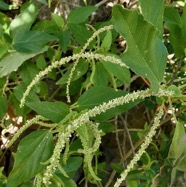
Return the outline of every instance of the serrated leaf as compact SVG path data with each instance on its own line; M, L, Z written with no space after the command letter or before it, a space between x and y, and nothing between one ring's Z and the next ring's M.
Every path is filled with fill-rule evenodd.
M21 13L17 16L15 18L11 23L10 26L10 31L14 38L17 35L21 35L30 29L37 16L38 12L38 9L35 3L31 2L27 2L21 6Z
M93 6L88 6L84 7L79 7L71 11L68 16L67 21L69 23L74 23L76 24L83 23L92 13L93 12L97 10L97 7Z
M165 47L160 39L159 39L157 30L149 23L145 21L142 15L138 14L138 12L129 10L123 8L119 5L113 6L113 14L112 21L117 32L118 32L126 39L127 43L127 48L125 52L121 56L122 60L137 74L146 78L150 81L152 90L156 92L159 88L160 84L162 81L166 65L167 52Z
M40 115L41 115L46 118L52 120L52 121L57 123L61 121L69 112L69 108L68 107L65 103L61 102L51 102L44 101L40 102L31 102L26 105L28 106L35 111Z
M39 130L31 133L24 138L23 138L19 144L17 151L15 154L15 162L12 170L8 178L7 187L16 187L22 183L28 181L38 173L42 171L46 166L40 163L47 161L49 159L53 152L54 146L52 133L50 131L44 130Z
M41 53L45 52L45 51L49 48L45 47L44 48L35 53L28 54L17 52L12 52L6 55L0 62L0 77L6 76L7 75L12 72L17 70L19 66L21 66L22 63L28 59L29 59Z
M164 4L163 0L139 0L140 5L142 10L142 15L144 16L145 20L151 23L157 28L160 33L159 32L159 37L162 38L163 34L163 22L164 8Z
M16 36L13 41L13 46L17 51L25 53L33 53L38 51L42 49L45 45L46 44L51 41L57 40L57 38L45 32L37 31L29 31Z

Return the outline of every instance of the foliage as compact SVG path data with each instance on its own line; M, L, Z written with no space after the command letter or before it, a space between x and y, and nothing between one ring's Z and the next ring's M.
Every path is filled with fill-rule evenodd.
M99 10L99 6L88 5L88 0L85 5L71 10L66 19L53 11L52 6L54 2L42 0L38 0L36 4L33 0L20 5L16 1L11 5L4 1L0 2L0 7L3 11L0 15L0 100L1 108L0 113L2 133L1 157L4 158L8 149L11 153L15 161L11 169L5 164L1 164L0 186L26 186L61 186L65 187L72 186L79 186L82 182L86 185L90 184L94 186L112 186L119 187L124 180L126 185L131 187L176 185L176 178L181 176L185 171L186 165L184 144L185 140L185 96L184 90L185 86L186 26L186 8L185 1L176 1L169 3L162 0L139 0L135 7L125 8L118 4L113 6L111 19L103 22L93 21L92 13ZM136 124L132 127L127 127L126 121L122 118L139 106L145 106L144 111L148 111L149 121L142 122L142 113L138 121L144 123L142 128ZM109 153L103 152L110 146L104 143L104 138L114 133L119 152L112 151L116 159L108 163ZM124 151L119 138L119 131L126 131L130 143L131 149L126 146ZM50 10L50 19L39 19L39 14L42 6ZM17 9L17 15L12 18L7 13ZM10 130L12 137L8 140L3 133ZM18 128L17 132L11 132L12 125ZM137 119L137 113L133 112L132 116ZM110 177L105 178L106 173L111 173ZM18 124L20 117L24 122ZM117 125L122 122L122 129ZM107 169L112 166L113 172ZM124 161L128 165L123 168ZM113 179L116 174L118 179ZM120 154L119 159L116 152ZM169 127L167 131L167 121ZM7 142L3 142L5 138Z

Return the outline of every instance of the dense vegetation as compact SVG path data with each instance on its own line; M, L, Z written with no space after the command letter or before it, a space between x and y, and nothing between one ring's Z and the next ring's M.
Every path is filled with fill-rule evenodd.
M186 111L185 103L186 37L186 9L185 0L175 1L151 0L111 1L85 1L32 0L28 1L18 0L0 0L0 109L1 131L0 186L4 187L59 186L65 187L88 186L109 187L107 186L147 187L186 186L186 149L185 145L186 137L185 131Z

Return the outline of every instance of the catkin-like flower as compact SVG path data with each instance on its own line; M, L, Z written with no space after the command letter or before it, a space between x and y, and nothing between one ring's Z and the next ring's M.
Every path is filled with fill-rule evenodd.
M42 185L42 175L41 174L37 174L36 177L35 181L36 179L36 185L34 186L38 187L41 187Z
M79 54L83 54L92 41L101 33L107 30L109 30L113 29L113 25L108 25L110 26L106 26L99 29L93 33L93 34L87 41L82 49ZM69 102L72 102L70 100L69 89L73 74L75 70L75 68L76 68L80 58L77 58L75 62L74 63L69 75L67 82L66 88L66 92L67 102L71 103Z
M118 64L123 67L127 67L123 62L115 57L102 55L100 54L88 53L85 53L81 54L76 54L72 56L66 57L60 60L53 63L44 70L42 71L35 77L27 88L23 95L23 96L20 102L20 107L23 107L25 104L26 97L27 97L32 88L42 77L46 75L55 68L71 61L71 60L80 59L78 58L88 59L92 59L101 60L106 62L108 61L113 63Z
M118 179L117 180L114 186L115 187L119 187L121 185L122 181L124 181L126 178L129 172L133 169L135 165L140 159L143 154L149 145L152 141L153 136L157 133L156 132L157 129L160 125L160 120L163 114L163 107L162 105L159 109L159 110L154 120L154 123L151 128L149 132L145 138L144 142L141 146L137 153L136 153L131 161L127 167L121 174L120 178Z
M71 135L77 129L83 124L89 123L90 121L89 120L90 118L105 112L108 110L124 104L124 103L128 103L137 99L143 99L147 97L153 96L171 96L172 92L164 90L164 91L160 89L160 93L153 93L148 87L148 89L131 93L129 93L124 96L119 97L111 100L106 103L104 103L89 110L83 114L82 114L76 119L71 122L68 123L64 131L58 134L58 141L55 148L52 156L50 159L50 165L48 166L44 175L43 182L44 184L48 184L50 183L50 179L52 176L59 162L61 152L65 146L65 143L68 142ZM156 128L159 126L159 120L161 117L162 113L162 109L161 107L160 111L154 121L154 124L149 134L147 139L143 145L141 150L139 150L139 155L143 154L144 151L151 141L151 139L155 133ZM135 163L138 161L138 157L134 157L134 161L131 163ZM118 181L116 185L121 183L119 183L121 179ZM98 147L95 145L94 150ZM131 169L129 169L128 173Z
M43 182L46 186L50 185L50 179L53 175L53 174L55 171L58 165L60 159L61 147L64 147L66 138L64 133L59 133L58 135L58 139L55 147L53 153L52 157L49 159L50 165L47 166L46 171L44 174L43 178Z

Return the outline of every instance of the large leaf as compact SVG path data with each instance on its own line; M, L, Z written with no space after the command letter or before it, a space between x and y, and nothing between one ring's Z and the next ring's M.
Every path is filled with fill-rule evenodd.
M140 5L141 7L142 13L146 21L147 21L151 23L157 28L160 33L159 34L160 38L162 38L163 34L163 22L164 8L164 4L163 0L139 0Z
M93 12L97 10L97 7L93 6L87 6L85 7L79 7L71 11L69 15L68 14L67 22L69 23L73 23L78 24L84 22L92 13Z
M183 15L180 18L179 12L175 9L170 7L166 7L165 10L164 18L166 27L170 30L170 32L169 39L173 47L175 53L177 57L181 57L185 55L186 43L186 6L185 6Z
M38 173L42 171L46 166L41 163L47 161L50 157L52 155L54 146L52 133L50 131L44 130L40 130L31 133L20 141L18 148L18 149L15 155L15 161L13 169L10 174L8 178L8 180L7 187L16 187L22 183L28 181Z
M38 8L37 7L34 3L30 2L28 2L21 6L21 13L11 22L10 27L10 31L14 38L17 35L21 35L30 29L37 16L38 12Z
M126 39L127 43L127 48L125 52L121 56L123 61L136 73L146 78L150 81L153 91L157 91L163 78L164 73L166 65L166 60L167 52L165 47L161 41L158 36L158 31L149 23L145 21L142 15L138 14L138 12L125 9L118 5L113 7L113 14L112 21L117 32L118 32Z
M22 63L28 59L29 59L37 55L38 54L42 53L48 49L49 48L45 47L39 51L36 51L38 52L28 54L24 53L16 52L12 52L6 55L0 62L0 77L1 77L5 76L12 72L17 70L19 66L21 66Z
M69 108L68 107L65 103L61 102L51 102L44 101L40 102L31 102L26 105L28 106L35 111L40 115L57 123L61 121L69 112Z
M33 53L38 51L42 49L45 45L46 44L50 41L56 40L57 38L45 32L37 31L27 31L27 32L20 34L22 35L18 35L14 38L13 45L13 46L17 51L27 53Z

